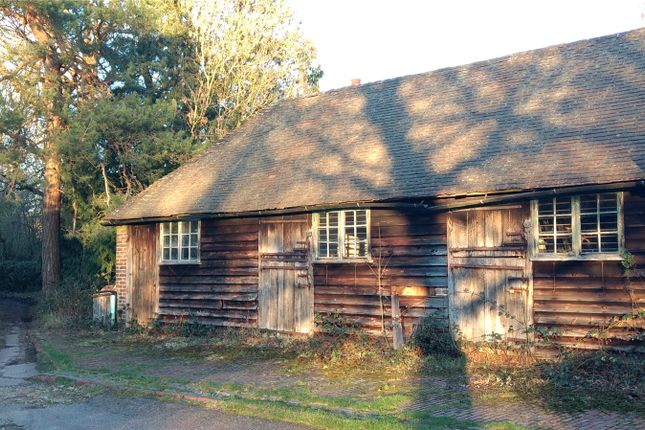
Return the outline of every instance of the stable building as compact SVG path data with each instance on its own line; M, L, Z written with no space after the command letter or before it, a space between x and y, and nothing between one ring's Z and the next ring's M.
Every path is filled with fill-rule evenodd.
M316 313L337 312L368 331L378 331L396 322L409 334L423 318L443 319L462 337L476 341L496 338L519 339L542 332L564 345L585 348L605 344L630 349L645 327L642 316L645 302L645 28L629 32L546 48L433 72L343 88L304 98L283 100L266 109L199 156L158 181L106 218L104 223L117 226L117 283L119 306L127 320L189 321L220 326L256 327L287 332L312 333Z

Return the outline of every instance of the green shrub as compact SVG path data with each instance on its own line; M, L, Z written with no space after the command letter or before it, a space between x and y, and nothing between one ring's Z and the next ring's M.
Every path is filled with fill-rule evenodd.
M439 354L457 357L462 354L447 323L443 321L433 318L425 318L416 328L412 337L413 343L426 355Z
M91 324L92 318L92 295L105 284L100 272L100 267L94 255L86 251L78 239L66 237L61 242L61 270L62 280L58 288L50 292L44 299L41 305L41 319L44 324L53 328L72 328L85 327Z
M334 336L346 336L357 331L358 327L356 323L340 313L338 309L332 312L318 312L315 314L314 323L322 333Z
M0 262L0 278L2 281L0 284L0 290L16 292L17 291L35 291L41 288L41 264L39 260L5 260Z
M90 325L92 320L92 296L95 290L91 285L91 280L80 276L73 278L68 278L55 290L49 293L47 297L41 302L41 319L44 325L50 328L71 328L86 327Z

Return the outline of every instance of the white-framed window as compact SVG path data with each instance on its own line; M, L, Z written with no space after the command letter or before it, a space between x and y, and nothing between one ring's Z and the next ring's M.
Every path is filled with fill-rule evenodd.
M540 199L531 202L534 245L533 255L537 257L554 258L590 258L617 257L622 247L623 239L622 205L623 201L622 193L612 192Z
M339 210L323 212L314 214L314 220L316 244L316 258L323 260L339 260L368 259L370 254L370 211L366 209L358 209L356 210Z
M161 237L161 263L195 263L199 262L200 221L181 221L179 222L165 222L161 224L160 239Z

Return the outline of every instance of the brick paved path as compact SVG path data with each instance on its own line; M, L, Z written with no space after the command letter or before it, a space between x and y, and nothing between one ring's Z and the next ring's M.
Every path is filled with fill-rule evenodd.
M343 396L370 401L387 380L387 374L382 380L360 379L339 382L315 373L295 374L288 373L284 363L279 360L238 359L233 362L219 360L178 358L153 351L143 352L134 352L122 346L92 344L85 346L74 343L75 364L82 368L97 371L104 369L136 369L138 374L177 382L179 386L195 388L202 382L225 385L245 386L257 389L297 388L306 387L313 395L327 397ZM454 378L428 377L405 380L396 380L395 375L390 375L397 386L409 387L414 394L414 400L400 410L427 412L434 416L442 416L485 423L490 422L509 421L529 428L563 430L645 430L645 419L636 416L592 410L568 413L546 410L538 406L516 400L479 401L469 386L465 377L460 380ZM66 338L49 335L48 339L61 350L70 351L72 347Z
M415 381L418 386L435 388L421 388L417 400L404 407L405 410L416 411L429 411L434 415L481 422L511 421L517 424L531 428L562 430L594 430L623 429L638 430L645 429L645 419L631 415L624 415L596 410L568 413L547 411L538 406L519 401L503 402L498 402L494 405L477 404L474 400L461 401L462 405L456 406L452 400L460 390L465 391L468 387L446 387L447 381L439 378L423 378Z

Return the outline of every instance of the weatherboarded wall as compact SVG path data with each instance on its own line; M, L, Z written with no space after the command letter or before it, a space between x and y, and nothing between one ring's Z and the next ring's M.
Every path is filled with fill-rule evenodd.
M387 327L391 321L390 294L392 287L399 291L404 330L409 334L419 319L428 315L438 318L447 318L447 249L446 230L447 214L400 210L373 210L371 217L371 262L314 262L312 267L314 287L314 312L320 315L337 314L367 330L380 331L382 322ZM201 263L193 265L161 265L159 272L159 317L165 321L188 319L209 324L225 326L257 326L259 266L258 235L260 221L269 222L271 218L203 219L201 230ZM627 278L619 261L537 261L532 263L533 274L534 320L536 325L553 334L553 340L566 345L587 348L598 347L600 338L610 338L605 342L620 347L628 347L624 340L633 329L613 321L645 305L645 272L637 270ZM626 193L624 207L625 247L634 256L637 267L645 267L645 196ZM379 272L383 278L379 292Z
M381 326L381 303L378 285L378 261L384 266L382 282L385 325L389 324L391 312L389 295L391 287L400 287L402 291L401 303L404 328L409 331L418 319L428 313L445 319L447 306L446 290L447 286L445 215L416 214L389 210L372 210L372 261L356 263L313 263L315 300L314 311L320 313L338 312L348 319L369 330L379 330ZM162 265L159 272L160 318L166 321L190 319L209 324L227 326L256 326L258 315L258 233L260 218L202 220L201 230L201 265ZM262 218L262 222L269 222L272 218Z
M644 330L643 320L637 321L631 320L617 321L624 315L645 307L645 256L645 196L625 193L624 204L625 248L634 256L637 269L627 277L620 261L587 261L533 262L534 294L534 322L553 335L553 340L563 345L581 348L595 348L604 343L621 348L633 348L634 344L628 345L626 339L634 330L634 324Z
M447 267L446 214L407 212L403 210L372 210L371 215L372 262L346 263L314 263L315 301L315 311L322 314L337 313L371 331L379 331L383 320L387 327L391 323L390 292L392 287L401 291L400 303L404 330L409 333L421 317L432 315L439 318L447 318ZM379 293L378 273L382 273L382 297ZM379 271L379 260L384 270ZM383 310L380 306L383 298Z
M159 274L160 291L159 315L162 320L167 321L188 319L206 324L225 326L257 326L258 259L258 230L259 224L257 218L243 218L241 219L219 219L203 220L201 226L200 254L201 264L181 265L161 265Z

